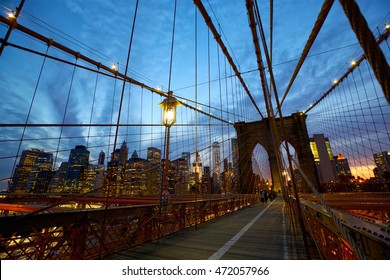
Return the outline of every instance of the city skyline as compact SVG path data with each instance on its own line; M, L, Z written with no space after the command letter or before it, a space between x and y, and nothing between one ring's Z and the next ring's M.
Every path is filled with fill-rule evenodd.
M53 165L53 154L40 149L34 149L24 150L8 187L8 191L13 192L17 191L30 192L64 192L68 185L78 185L80 181L89 180L95 183L89 187L88 191L94 191L102 192L104 188L104 182L110 169L142 161L149 162L138 167L134 166L138 172L143 173L145 168L149 170L148 163L160 170L158 176L162 176L161 171L165 161L159 149L152 147L147 147L147 155L145 159L139 157L136 149L129 155L127 144L124 140L119 149L115 150L110 157L107 157L107 164L103 164L105 160L103 150L99 154L97 165L89 161L90 153L85 146L77 145L70 151L68 161L61 162L59 168L55 169ZM193 154L191 159L191 152L182 152L180 158L170 159L170 171L173 163L177 172L186 169L185 180L187 187L180 188L181 192L191 192L190 185L211 177L214 187L207 191L214 193L223 190L223 181L228 171L232 171L231 179L235 182L237 164L234 160L238 158L237 155L232 155L232 162L226 158L220 159L221 153L219 143L213 142L212 149L213 157L212 166L203 165L198 153ZM328 185L338 181L345 183L362 178L353 176L347 159L341 154L334 155L329 139L321 134L315 134L310 140L310 145L317 171L320 185ZM390 172L390 152L384 151L372 155L376 165L372 171L375 177L381 179L388 179ZM258 164L255 159L253 171L257 176L260 171ZM264 176L260 173L259 182L267 182L271 179ZM185 160L185 167L180 167L180 160ZM88 174L86 178L82 178L82 173ZM90 168L97 168L91 174ZM65 178L64 182L60 183L61 177ZM237 141L234 137L231 144ZM195 174L193 179L190 174ZM95 182L98 177L100 182ZM147 190L149 186L145 183ZM157 181L161 183L161 178ZM81 187L80 191L85 187Z

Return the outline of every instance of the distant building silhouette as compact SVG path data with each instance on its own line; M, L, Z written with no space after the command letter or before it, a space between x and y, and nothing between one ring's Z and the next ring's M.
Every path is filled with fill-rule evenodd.
M116 161L118 164L119 165L125 165L126 162L128 157L128 150L127 143L124 141L122 144L120 149L117 149L113 152L112 157L112 161Z
M68 166L65 177L65 191L74 192L81 192L86 178L89 163L89 159L90 153L85 146L78 145L73 149L71 150L69 155Z
M188 177L189 173L187 167L187 162L185 158L182 157L175 160L172 160L170 164L171 174L172 177L171 180L174 185L171 190L172 193L181 194L188 193Z
M314 158L320 183L323 184L327 184L333 181L337 180L334 168L334 160L330 145L329 139L322 134L314 134L312 138L310 138L310 145Z
M190 152L182 152L182 159L183 157L186 161L187 165L187 170L190 171L191 171L191 156Z
M61 192L65 191L65 180L66 174L69 164L68 162L62 162L60 166L55 172L54 176L51 182L49 190L51 192Z
M125 165L123 176L123 183L121 186L121 190L119 190L118 194L137 195L143 195L147 192L148 172L149 162L145 159L140 158L136 150L134 150L131 156Z
M105 159L105 155L104 151L102 151L99 153L98 164L100 165L104 165Z
M337 156L334 156L334 160L335 172L339 181L344 182L346 182L353 178L350 167L348 161L348 159L343 156L343 155L339 153Z
M52 168L53 160L53 154L44 152L44 150L37 149L31 148L33 149L25 150L23 151L18 165L16 166L9 189L10 192L22 192L26 191L33 192L41 192L48 187L50 180Z
M150 163L158 165L162 164L161 163L161 150L157 148L153 147L148 147L147 150L147 159Z
M235 192L239 191L238 190L238 173L239 175L238 168L239 155L238 152L238 142L237 138L233 138L231 139L232 155L232 166L233 176L232 187Z
M201 190L200 186L202 182L202 177L203 173L201 160L200 157L199 152L196 152L195 156L195 160L192 165L192 173L190 176L190 185L193 193L194 192L200 192Z
M376 153L372 156L374 156L374 160L377 167L377 173L380 179L390 179L390 152L386 151L381 151L383 152Z
M161 182L162 171L161 164L161 150L157 148L153 147L148 147L147 152L148 167L147 184L147 188L145 194L155 194L159 193L159 189Z
M212 176L214 184L214 192L218 192L216 191L220 188L221 182L221 164L220 147L220 143L216 141L212 143L212 160L213 158L212 167L213 169Z
M53 162L53 154L42 151L43 152L39 153L35 159L33 167L28 177L27 186L27 191L35 193L45 193L48 191L49 185L54 175L52 170Z

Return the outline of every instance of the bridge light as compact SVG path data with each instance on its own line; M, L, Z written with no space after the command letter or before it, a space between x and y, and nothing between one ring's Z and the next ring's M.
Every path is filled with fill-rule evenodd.
M352 67L355 67L357 63L355 62L357 61L353 60L351 62Z
M8 19L13 20L11 19L15 19L16 16L14 11L11 10L8 14Z
M168 97L163 100L159 105L162 109L162 124L167 127L171 127L176 121L176 107L181 105L181 104L176 98L172 96L172 91L168 92Z
M334 81L333 79L333 83L335 86L338 82L338 80L336 78Z
M390 24L388 22L386 25L385 23L385 28L386 30L390 30Z
M166 128L165 138L164 142L165 150L165 157L164 172L162 178L162 183L160 203L160 207L168 204L169 200L169 184L168 180L169 166L169 148L170 128L176 121L176 107L182 104L173 96L173 92L169 91L167 96L159 105L162 109L162 123Z
M111 70L116 71L118 70L118 65L114 63L112 63L111 66Z

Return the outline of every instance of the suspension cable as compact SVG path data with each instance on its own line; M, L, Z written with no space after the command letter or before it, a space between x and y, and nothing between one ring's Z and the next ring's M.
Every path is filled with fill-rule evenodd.
M21 11L22 8L25 2L25 0L21 0L20 4L19 5L16 9L16 11L14 15L14 18L9 20L9 27L5 36L4 35L4 39L2 39L0 47L0 56L1 56L4 49L13 29L15 28L15 25L17 25L17 20Z
M99 75L99 74L97 71L96 78L94 87L93 98L91 108L91 110L89 122L90 126L92 123L92 122L94 107L96 94L98 81ZM91 126L90 127L89 125L87 139L86 144L87 150L89 145L89 140L90 136Z
M264 117L263 116L254 99L243 79L240 72L239 71L222 40L220 35L216 29L211 19L201 1L202 0L194 0L194 4L197 6L205 21L207 25L212 32L214 36L215 39L219 45L224 54L228 60L240 82L241 82L242 86L250 99L252 103L261 117L262 118Z
M324 22L334 2L334 0L325 0L323 4L314 26L306 44L299 60L291 78L289 83L283 96L280 103L280 106L278 106L276 116L281 110L281 105L282 107L284 101L298 74L306 58Z
M125 69L125 75L127 76L128 69L130 58L132 46L133 37L135 28L136 20L138 9L138 3L139 1L137 0L136 3L134 14L132 27L129 45L128 50L127 59ZM126 82L127 81L123 80L121 96L119 107L117 122L117 124L114 141L113 152L115 151L117 143L118 134L119 130L119 126L121 115L123 101L126 83ZM114 157L114 152L113 155Z
M46 61L46 56L43 60L41 67L35 87L32 99L30 103L29 109L26 118L25 123L23 127L23 131L20 139L16 155L11 174L15 174L14 173L16 166L17 161L24 137L26 131L27 125L29 121L31 112L36 96L38 88ZM46 54L47 56L50 46L50 45L47 46Z
M390 105L390 68L384 55L382 50L378 45L375 38L368 25L357 4L354 0L339 0L340 3L360 44L368 60L388 102Z
M359 59L355 61L354 65L353 65L338 79L336 83L335 83L318 99L304 112L306 114L311 110L319 103L329 94L346 78L347 78L350 73L357 67L361 64L361 62L367 58L366 55L362 55ZM386 41L390 34L390 30L387 30L384 34L380 35L376 43L379 46L382 42Z
M73 85L75 74L77 68L75 67L73 67L72 75L67 97L66 101L65 106L64 112L62 120L62 124L65 124L65 120L68 108L70 97ZM56 154L53 167L54 166L55 168L57 160L62 137L64 126L61 126L60 133L57 146ZM76 62L77 64L78 57L76 57Z

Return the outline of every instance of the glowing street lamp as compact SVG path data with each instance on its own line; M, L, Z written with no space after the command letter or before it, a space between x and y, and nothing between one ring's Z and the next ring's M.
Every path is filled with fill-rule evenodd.
M12 20L16 18L16 13L15 12L11 10L12 11L8 12L8 19Z
M173 96L173 92L169 91L167 97L159 105L162 109L162 124L166 127L165 140L165 163L164 168L163 181L161 191L161 203L165 205L168 203L169 198L168 185L169 157L169 149L170 131L170 127L175 124L176 120L176 108L182 104Z
M168 92L168 97L163 100L159 105L162 109L162 124L168 128L170 128L176 121L176 107L180 106L181 104L176 98L172 96L172 91Z

